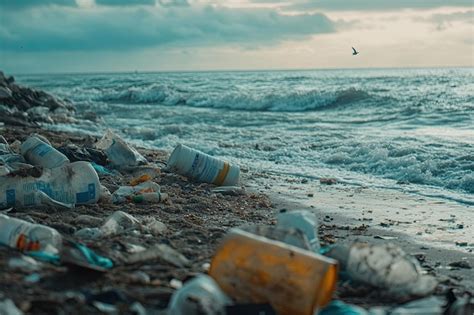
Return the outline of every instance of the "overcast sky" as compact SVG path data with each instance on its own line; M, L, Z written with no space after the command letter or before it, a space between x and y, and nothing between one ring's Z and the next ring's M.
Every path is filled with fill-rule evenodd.
M246 69L333 68L474 66L474 15L473 0L294 0L283 1L263 0L42 0L0 0L0 67L9 73L60 72L143 71ZM352 45L361 52L358 56L351 56Z

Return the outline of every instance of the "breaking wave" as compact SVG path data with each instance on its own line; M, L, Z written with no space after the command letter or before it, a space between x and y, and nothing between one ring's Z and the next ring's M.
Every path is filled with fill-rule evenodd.
M139 104L182 105L196 107L254 111L296 112L320 110L332 108L357 102L368 99L371 97L367 92L353 88L332 92L323 92L315 90L305 91L298 91L283 93L276 92L260 94L255 91L249 91L217 93L195 93L191 91L185 91L166 85L160 85L155 84L145 87L130 87L121 91L114 91L105 93L99 97L100 101L116 103Z

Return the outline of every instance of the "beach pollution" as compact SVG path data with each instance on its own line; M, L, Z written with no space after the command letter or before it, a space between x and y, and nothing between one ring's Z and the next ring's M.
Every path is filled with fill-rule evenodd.
M47 125L59 121L74 121L74 107L44 92L19 86L12 78L0 74L1 127L0 150L0 314L60 314L79 313L201 315L244 314L323 315L366 314L380 315L411 314L465 315L474 313L474 298L471 292L451 279L437 274L436 269L427 264L424 255L404 250L397 237L379 236L367 241L331 239L329 218L313 208L275 209L266 195L246 189L242 169L235 163L178 143L172 152L136 147L110 129L98 136L80 135L48 130ZM320 178L320 185L339 185L334 178ZM470 269L471 265L465 260L453 267ZM364 227L344 230L348 233L363 233Z

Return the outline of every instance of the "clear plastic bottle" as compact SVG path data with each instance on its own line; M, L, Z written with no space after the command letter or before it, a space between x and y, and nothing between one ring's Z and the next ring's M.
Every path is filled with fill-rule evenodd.
M336 285L338 270L338 265L336 261L303 249L249 233L239 229L233 229L226 237L213 258L209 273L216 281L223 291L239 303L269 303L275 309L278 314L289 315L311 315L330 301Z
M57 253L61 249L62 243L62 237L56 230L43 225L30 223L26 221L0 214L0 243L7 246L23 251L45 251L53 253Z
M70 162L68 158L63 154L47 143L35 136L30 136L21 146L21 153L29 163L47 168L53 168L58 167Z
M281 212L277 217L277 226L283 228L295 228L303 232L307 237L313 251L318 253L320 246L318 235L318 227L317 218L315 214L307 210L297 210L291 211Z

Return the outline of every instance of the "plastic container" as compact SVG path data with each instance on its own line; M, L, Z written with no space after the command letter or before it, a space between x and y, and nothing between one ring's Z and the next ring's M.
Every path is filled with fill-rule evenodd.
M37 192L41 191L45 193L54 200L67 204L87 204L96 203L100 196L100 184L98 176L96 172L88 162L79 161L51 169L44 169L42 175L38 178L30 176L26 177L14 176L16 177L4 177L0 182L0 208L11 206L33 206L42 204L41 200L44 199Z
M146 159L139 153L135 149L131 147L121 138L110 130L107 130L106 134L96 143L96 148L103 150L106 154L112 165L118 168L124 168L131 167L147 163Z
M68 158L63 154L47 143L35 136L30 136L21 146L21 153L30 164L41 166L45 168L53 168L58 167L70 162Z
M168 312L169 315L196 315L200 314L217 315L225 314L225 306L231 304L232 302L222 291L213 279L206 275L198 275L198 276L189 281L180 289L174 293L170 301Z
M157 197L158 197L158 202L162 200L160 196L162 195L160 191L160 186L156 183L151 181L147 181L134 186L122 186L117 189L112 195L112 203L136 202L145 201L145 198L149 202ZM144 197L140 197L134 200L135 197L141 195L145 194L155 194L155 197L151 196Z
M0 214L0 243L7 246L23 251L44 251L56 253L61 249L62 243L61 235L55 230L49 227L42 225L30 223L23 220L10 217L6 215Z
M337 261L284 243L249 233L239 229L233 229L223 241L212 260L209 273L226 293L239 303L268 303L275 309L278 314L297 315L311 315L320 308L328 304L331 299L336 284L338 271Z
M238 185L240 173L240 168L236 165L231 164L181 144L179 144L172 153L168 161L168 167L179 174L186 176L201 182L211 183L220 186L234 186Z
M315 214L309 211L305 210L295 210L297 211L281 212L277 217L277 226L284 228L295 228L302 231L307 237L313 251L315 252L319 252L320 246L318 235L318 227L317 218Z

